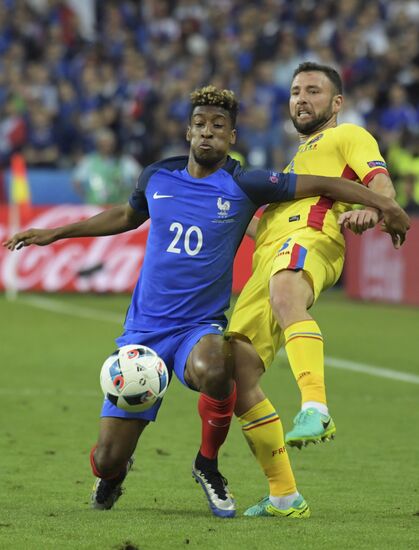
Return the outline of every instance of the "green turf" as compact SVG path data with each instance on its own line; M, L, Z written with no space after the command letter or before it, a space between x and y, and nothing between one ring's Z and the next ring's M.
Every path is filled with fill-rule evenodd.
M88 314L98 320L44 311L22 301L10 303L0 296L1 359L0 412L0 549L109 549L126 548L151 549L163 548L238 549L413 549L419 546L418 436L419 414L419 385L330 368L327 372L329 402L339 432L335 442L290 453L300 489L312 507L311 520L256 519L240 517L243 510L265 494L266 484L243 439L235 421L219 462L238 500L239 516L233 520L221 520L211 516L200 488L191 480L190 468L199 440L200 426L195 407L198 396L173 382L157 424L145 432L138 451L136 465L126 481L126 493L112 512L95 512L88 507L92 479L87 456L97 434L97 418L101 400L97 376L102 360L114 348L113 340L121 330L117 320L124 315L128 296L53 296L49 298L76 308L90 308ZM419 374L418 356L419 314L417 309L358 304L345 301L339 293L325 293L313 312L323 329L328 355L392 369ZM269 371L263 384L285 423L289 428L299 403L295 384L283 357Z

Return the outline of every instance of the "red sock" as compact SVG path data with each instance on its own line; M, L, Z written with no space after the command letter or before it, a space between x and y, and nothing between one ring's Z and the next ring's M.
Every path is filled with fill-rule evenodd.
M96 445L94 445L90 452L90 463L93 474L97 477L106 480L111 480L116 478L122 474L123 471L125 476L125 470L122 471L115 474L105 476L100 473L102 472L99 471L95 462L94 455L95 452L97 447L97 443Z
M94 475L95 476L100 478L102 477L96 466L96 464L94 460L94 454L97 447L97 445L94 445L91 450L90 453L90 463L92 471Z
M234 384L233 390L229 397L221 401L210 397L204 394L200 394L198 405L198 410L202 420L202 438L200 452L205 458L214 459L217 457L219 449L225 440L229 430L236 400L236 385Z

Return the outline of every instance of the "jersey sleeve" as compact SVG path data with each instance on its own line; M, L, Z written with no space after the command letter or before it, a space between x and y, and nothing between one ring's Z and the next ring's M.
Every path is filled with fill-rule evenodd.
M132 208L139 213L148 217L149 217L148 205L145 193L149 180L151 176L156 170L150 165L142 171L138 179L136 186L134 190L129 198L129 203Z
M252 202L259 207L274 202L285 202L295 199L296 174L290 173L283 173L270 170L261 169L247 170L239 169L234 176L235 181Z
M346 166L342 174L343 178L348 174L354 173L364 185L368 185L371 180L379 173L383 173L389 176L386 164L379 150L378 143L371 134L362 127L351 124L343 124L339 127L340 133L339 146L342 154L346 162Z
M139 176L135 189L128 200L131 207L142 215L149 217L149 213L148 204L146 196L146 190L149 182L152 176L161 169L174 170L183 169L187 164L188 160L188 156L180 156L172 157L158 161L146 167Z

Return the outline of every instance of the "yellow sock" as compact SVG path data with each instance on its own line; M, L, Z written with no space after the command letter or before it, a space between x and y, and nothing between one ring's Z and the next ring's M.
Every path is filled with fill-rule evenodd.
M296 492L296 488L295 481L285 446L282 425L277 413L268 399L265 399L238 418L242 428L242 431L255 457L261 466L268 480L271 496L285 496Z
M303 403L308 401L326 404L326 395L324 379L324 367L323 338L319 327L314 320L306 320L292 324L284 331L286 352L295 378L300 389Z

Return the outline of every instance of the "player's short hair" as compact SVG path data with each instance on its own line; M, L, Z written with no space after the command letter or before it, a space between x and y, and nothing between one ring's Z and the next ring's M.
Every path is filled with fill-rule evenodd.
M191 104L190 117L191 117L194 109L198 106L214 106L219 107L227 111L230 117L233 129L235 128L238 110L238 102L234 93L232 90L223 89L219 89L212 85L208 85L193 91L190 95Z
M337 94L343 94L343 87L342 80L338 72L334 68L327 65L320 64L313 62L308 61L300 64L294 72L293 79L301 72L305 72L318 71L324 73L333 85Z

